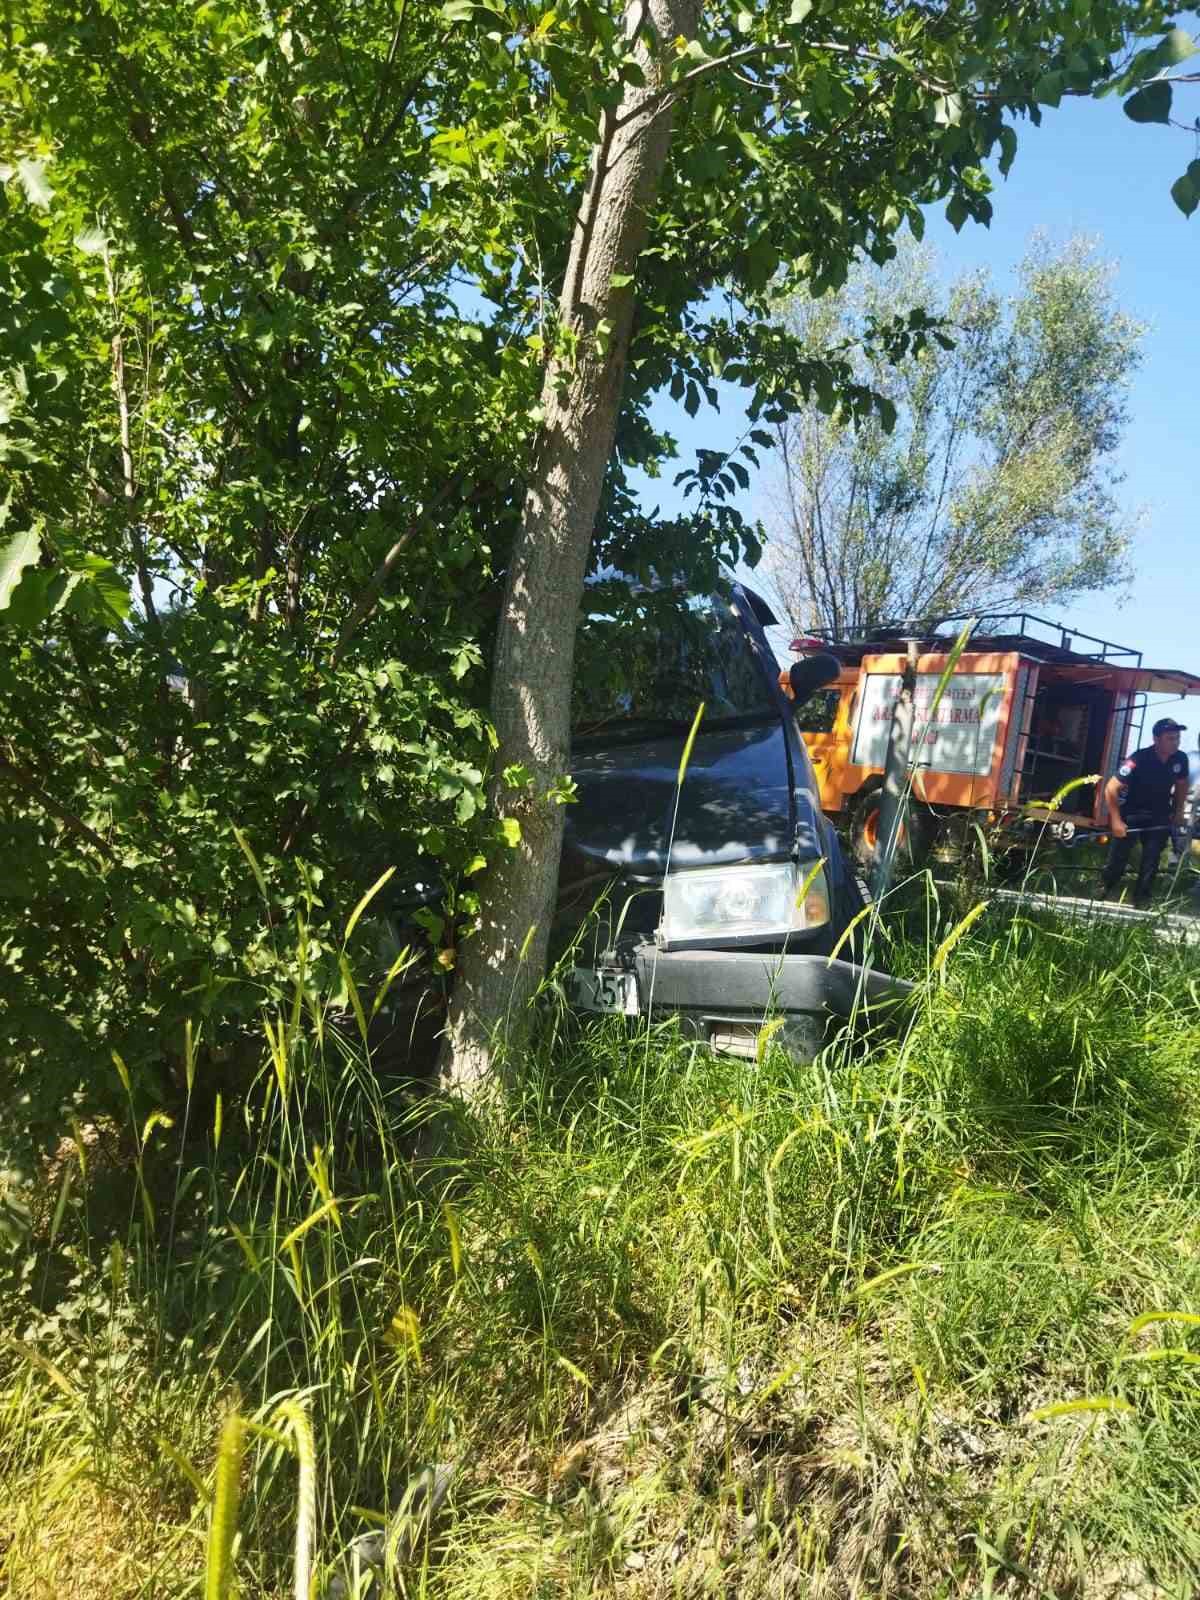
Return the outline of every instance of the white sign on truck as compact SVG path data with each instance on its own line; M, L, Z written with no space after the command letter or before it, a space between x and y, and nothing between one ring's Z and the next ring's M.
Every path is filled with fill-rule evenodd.
M919 767L947 773L984 776L991 770L996 735L1004 697L1005 679L1002 673L953 674L935 706L940 673L918 673L914 693L914 753ZM869 673L863 676L851 761L855 764L878 769L885 766L893 709L901 687L900 675Z

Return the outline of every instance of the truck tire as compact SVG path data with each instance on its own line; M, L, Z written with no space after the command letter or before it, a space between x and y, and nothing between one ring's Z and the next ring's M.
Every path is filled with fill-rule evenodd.
M878 780L860 790L851 804L849 822L851 850L858 864L868 869L875 865L883 784ZM923 866L930 853L936 829L932 816L922 804L914 801L910 805L897 849L897 860L904 865L917 869Z

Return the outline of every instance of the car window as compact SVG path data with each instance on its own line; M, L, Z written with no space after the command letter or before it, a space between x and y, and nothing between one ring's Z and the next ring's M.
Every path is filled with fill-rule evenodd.
M828 733L833 731L841 691L833 687L817 691L796 710L795 717L797 727L802 733Z
M650 591L611 581L590 586L577 634L572 715L573 732L583 737L626 722L691 722L701 701L705 703L705 721L776 710L770 690L730 601L719 595L687 596L675 590Z

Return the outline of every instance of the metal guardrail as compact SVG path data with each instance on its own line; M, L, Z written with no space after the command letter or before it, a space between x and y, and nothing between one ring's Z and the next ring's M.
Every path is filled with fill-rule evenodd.
M1200 945L1200 907L1193 913L1153 908L1142 909L1125 903L1015 889L996 888L990 891L988 899L1006 904L1053 912L1078 922L1104 922L1128 925L1148 925L1161 937L1189 945Z

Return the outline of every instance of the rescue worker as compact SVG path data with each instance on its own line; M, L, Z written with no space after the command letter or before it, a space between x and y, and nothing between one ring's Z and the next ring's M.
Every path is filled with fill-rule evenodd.
M1152 727L1152 744L1127 756L1103 789L1112 837L1098 898L1104 899L1114 891L1124 872L1135 844L1140 842L1141 852L1133 899L1136 906L1148 902L1159 862L1172 831L1181 827L1188 790L1188 757L1179 749L1183 726L1169 717L1158 720Z

